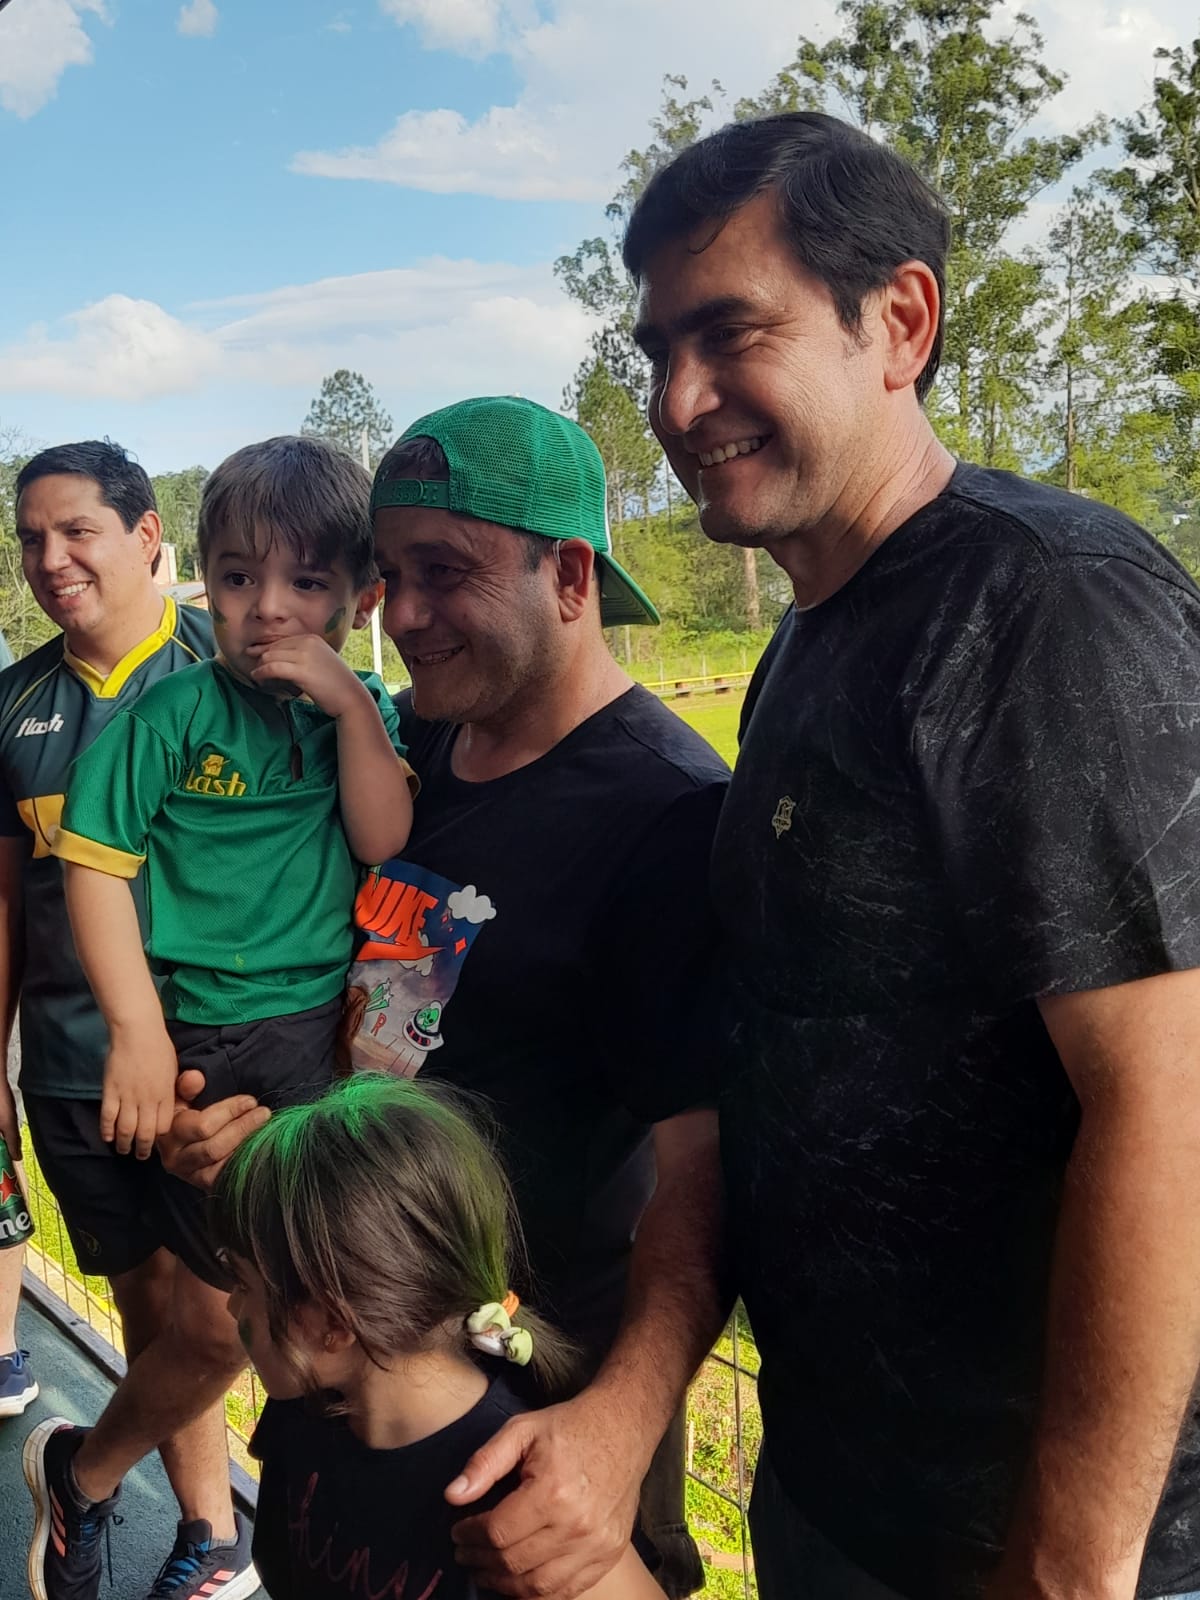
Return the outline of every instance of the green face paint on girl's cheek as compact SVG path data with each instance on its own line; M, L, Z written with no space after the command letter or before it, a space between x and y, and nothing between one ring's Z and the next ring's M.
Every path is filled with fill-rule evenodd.
M214 606L210 606L210 614L215 627L222 627L226 625L226 619L222 613Z
M339 607L331 616L326 623L323 631L326 636L332 635L340 629L345 619L346 613L346 607Z
M237 1328L239 1339L249 1354L253 1335L253 1330L249 1319L243 1318L238 1321Z

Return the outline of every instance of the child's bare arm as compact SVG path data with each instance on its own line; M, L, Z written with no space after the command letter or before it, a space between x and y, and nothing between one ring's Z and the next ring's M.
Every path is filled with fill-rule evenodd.
M362 863L375 864L401 852L407 842L412 821L411 771L395 751L371 692L325 641L312 634L283 638L263 648L254 678L290 680L337 722L340 803L344 826L352 852Z
M127 880L69 860L64 863L66 897L77 954L110 1033L101 1104L101 1135L125 1155L132 1147L140 1160L149 1157L157 1135L168 1132L173 1112L177 1062L145 956L135 903Z
M664 1592L650 1574L632 1547L627 1547L617 1564L601 1581L580 1595L580 1600L665 1600Z

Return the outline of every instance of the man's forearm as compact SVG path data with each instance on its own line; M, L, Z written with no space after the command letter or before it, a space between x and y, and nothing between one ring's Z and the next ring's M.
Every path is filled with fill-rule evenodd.
M1117 1102L1085 1114L1066 1177L1055 1248L1042 1401L1022 1500L1013 1527L995 1594L1097 1600L1132 1600L1147 1533L1168 1471L1181 1421L1195 1384L1200 1353L1200 1208L1195 1201L1195 1176L1200 1156L1196 1119L1185 1105L1170 1119L1162 1111Z
M630 1445L637 1441L647 1464L696 1371L718 1337L731 1308L732 1298L725 1284L724 1200L714 1116L698 1138L690 1139L681 1154L662 1175L639 1226L634 1245L625 1311L617 1338L588 1391L589 1398L617 1409L628 1427ZM707 1117L706 1113L689 1113L687 1117Z

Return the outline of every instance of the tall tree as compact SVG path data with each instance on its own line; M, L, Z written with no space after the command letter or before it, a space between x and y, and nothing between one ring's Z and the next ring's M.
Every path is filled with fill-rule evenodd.
M1167 428L1156 402L1150 326L1153 314L1144 296L1138 294L1131 274L1135 246L1095 185L1075 190L1047 235L1046 252L1055 301L1055 314L1045 373L1053 394L1047 412L1048 440L1055 456L1046 476L1072 491L1095 495L1149 525L1160 521Z
M572 255L561 256L553 268L568 295L601 321L592 339L592 357L600 359L612 375L644 409L646 398L646 363L632 338L637 296L620 260L620 241L634 205L655 171L698 137L705 119L725 93L720 83L714 79L707 94L688 97L688 79L669 74L664 78L660 110L651 120L652 139L644 149L629 151L620 166L626 178L605 209L612 235L584 240ZM575 384L589 364L585 361Z
M997 0L841 0L842 31L822 45L802 36L794 58L758 98L739 102L738 116L817 107L844 115L912 160L943 196L951 218L952 244L946 275L946 326L939 402L932 412L955 450L990 464L1009 465L1032 441L1025 437L1044 309L1042 277L1035 263L1016 258L1005 247L1006 234L1041 192L1059 180L1104 131L1099 117L1073 134L1036 138L1027 127L1066 82L1042 60L1043 40L1029 15L1018 12L1002 35L991 27Z
M360 373L344 369L339 369L323 380L319 394L313 401L302 426L303 434L324 438L357 459L361 456L361 437L366 431L371 463L375 465L391 444L393 428L392 418L378 402L372 387Z
M179 578L198 577L197 525L200 500L208 470L200 465L155 477L152 481L163 526L163 539L175 546Z
M55 631L54 626L38 606L24 577L15 528L15 479L31 452L29 443L16 427L0 425L0 625L15 656L20 658L50 637Z
M1151 104L1119 126L1128 162L1100 175L1118 201L1130 229L1130 238L1143 269L1166 277L1171 291L1154 302L1151 311L1158 371L1162 384L1160 404L1172 422L1174 470L1186 483L1193 504L1200 498L1200 41L1197 37L1189 50L1161 48L1154 53L1158 65Z

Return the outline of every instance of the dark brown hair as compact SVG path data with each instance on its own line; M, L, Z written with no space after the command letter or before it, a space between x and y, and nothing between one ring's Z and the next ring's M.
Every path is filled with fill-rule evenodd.
M508 1184L490 1147L446 1089L370 1072L355 1075L315 1103L279 1111L236 1152L221 1175L214 1200L213 1228L218 1245L251 1264L264 1281L271 1337L310 1388L315 1387L288 1341L288 1323L301 1304L317 1304L352 1333L367 1357L378 1364L458 1339L464 1353L471 1354L464 1320L483 1305L504 1301L520 1240ZM575 1367L565 1339L523 1306L514 1320L533 1334L532 1374L546 1397L569 1391Z
M327 569L339 561L360 591L376 580L370 510L370 477L362 464L324 440L312 437L281 436L239 449L220 464L204 483L198 519L197 536L201 567L206 568L217 540L222 537L261 557L276 541L307 563Z
M730 124L688 147L655 174L634 206L623 244L623 262L635 281L640 280L650 258L663 244L686 236L703 223L712 222L715 230L753 197L772 188L777 195L782 230L799 264L828 288L842 324L852 335L860 332L864 297L885 287L903 262L917 259L931 268L944 304L946 259L950 241L949 220L940 198L910 162L844 121L819 112L793 112ZM934 345L914 388L922 400L934 383L941 357L943 329L941 310Z

